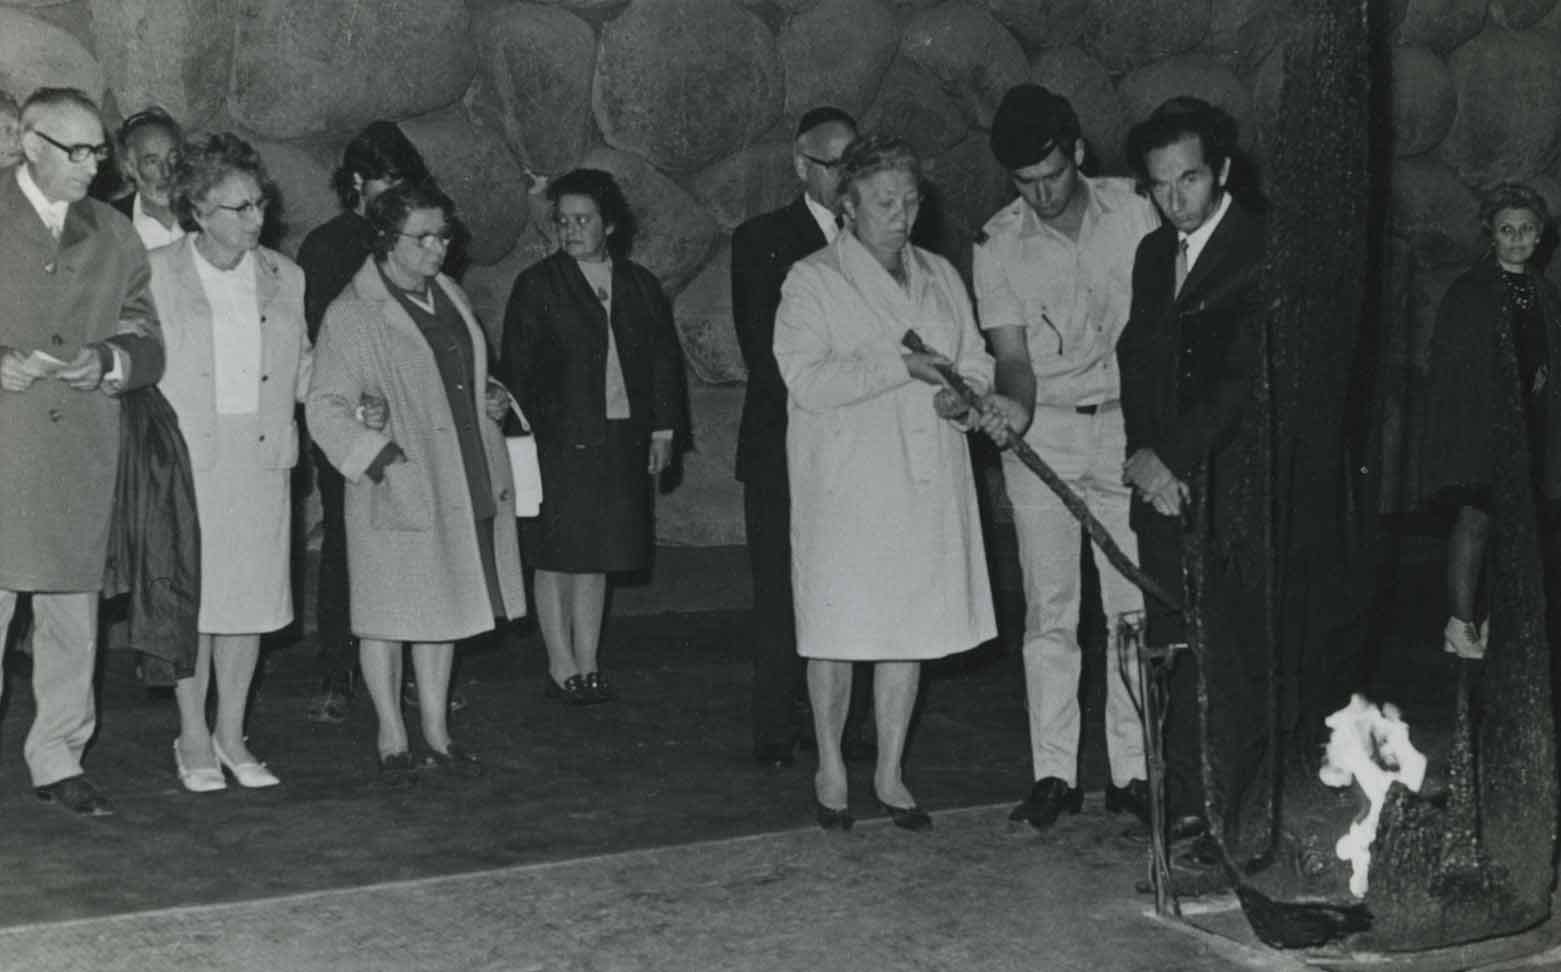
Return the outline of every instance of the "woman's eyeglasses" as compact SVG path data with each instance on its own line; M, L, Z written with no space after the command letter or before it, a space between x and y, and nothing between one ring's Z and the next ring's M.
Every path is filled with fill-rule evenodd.
M448 230L415 234L398 232L399 236L418 241L418 245L426 249L431 249L441 247L446 247L451 243L454 234Z
M237 217L242 218L250 215L254 215L263 217L270 204L270 200L266 198L260 198L245 201L239 204L229 204L217 203L215 208L231 213Z
M83 143L67 144L57 140L41 130L34 128L33 133L63 152L71 163L81 164L91 158L102 163L111 157L111 147L108 143L90 144Z

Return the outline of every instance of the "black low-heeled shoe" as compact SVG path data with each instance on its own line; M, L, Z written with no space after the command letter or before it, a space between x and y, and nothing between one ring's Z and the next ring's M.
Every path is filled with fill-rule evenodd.
M911 831L922 831L931 829L934 824L929 814L918 806L900 807L888 803L880 799L878 804L889 816L893 824L897 827Z
M577 706L594 704L598 701L590 691L584 678L579 674L568 677L561 685L549 675L544 690L544 698Z
M844 831L850 831L855 821L848 808L835 809L827 806L815 798L815 814L818 825L825 831L837 830Z
M451 742L444 753L430 750L424 765L436 768L449 775L464 778L474 778L482 776L484 772L484 766L478 758L458 744Z
M603 703L615 701L617 696L605 677L599 672L590 672L583 676L585 693L589 696L590 703Z
M402 789L415 785L417 781L415 764L410 753L405 751L382 755L378 758L379 778L381 785L391 789Z

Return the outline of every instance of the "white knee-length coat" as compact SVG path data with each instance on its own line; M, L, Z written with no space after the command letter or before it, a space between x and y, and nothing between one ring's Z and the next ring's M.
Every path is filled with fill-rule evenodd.
M940 657L973 647L997 634L977 505L976 490L965 434L933 412L934 386L911 378L903 361L902 335L912 328L929 347L954 361L959 372L980 390L990 386L994 363L982 344L964 284L947 260L908 245L904 255L907 283L903 288L848 231L832 244L796 264L784 283L773 348L789 394L787 452L792 508L791 527L798 650L805 657L863 660L908 660Z

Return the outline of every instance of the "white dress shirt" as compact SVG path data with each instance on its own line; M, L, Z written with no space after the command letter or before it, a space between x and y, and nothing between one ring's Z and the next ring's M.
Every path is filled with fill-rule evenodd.
M1189 234L1178 233L1179 240L1186 243L1187 259L1187 270L1189 275L1217 226L1230 206L1230 192L1222 191L1221 200L1213 216L1208 219L1196 230Z
M179 240L185 235L184 229L175 221L171 227L166 226L146 212L142 204L142 195L138 192L134 197L131 216L132 224L147 250L151 250Z
M69 201L56 201L48 199L38 187L30 174L30 166L25 163L16 167L17 181L24 195L33 206L41 219L56 239L61 235L69 206Z
M836 214L816 201L809 195L803 194L810 213L816 221L828 244L832 244L839 232L839 226Z

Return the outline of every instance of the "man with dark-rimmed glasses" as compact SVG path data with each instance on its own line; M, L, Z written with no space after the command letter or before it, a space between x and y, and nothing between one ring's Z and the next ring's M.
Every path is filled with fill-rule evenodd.
M753 753L758 764L775 767L792 765L798 740L812 737L811 726L798 724L804 667L795 646L790 537L790 498L786 459L787 393L771 348L781 287L793 263L832 242L838 232L836 210L839 159L858 133L854 119L841 109L825 106L807 111L799 121L793 153L794 170L804 191L787 206L752 218L737 228L732 241L731 283L734 324L748 375L736 455L736 476L744 485L745 520L754 592L752 643L754 674L752 701ZM848 729L847 745L855 756L866 756L865 746L854 742ZM866 692L852 712L856 724L865 714ZM856 679L858 686L870 686L871 679Z
M24 163L0 177L0 307L0 437L7 455L0 467L0 495L5 497L6 515L0 518L0 632L9 626L20 594L31 593L34 621L33 686L37 712L23 750L38 798L93 817L113 813L112 806L83 775L80 757L96 726L92 686L98 606L103 581L119 449L119 393L155 383L164 369L161 330L150 292L147 255L129 223L105 204L85 197L99 166L111 153L95 103L75 89L39 89L22 107Z

